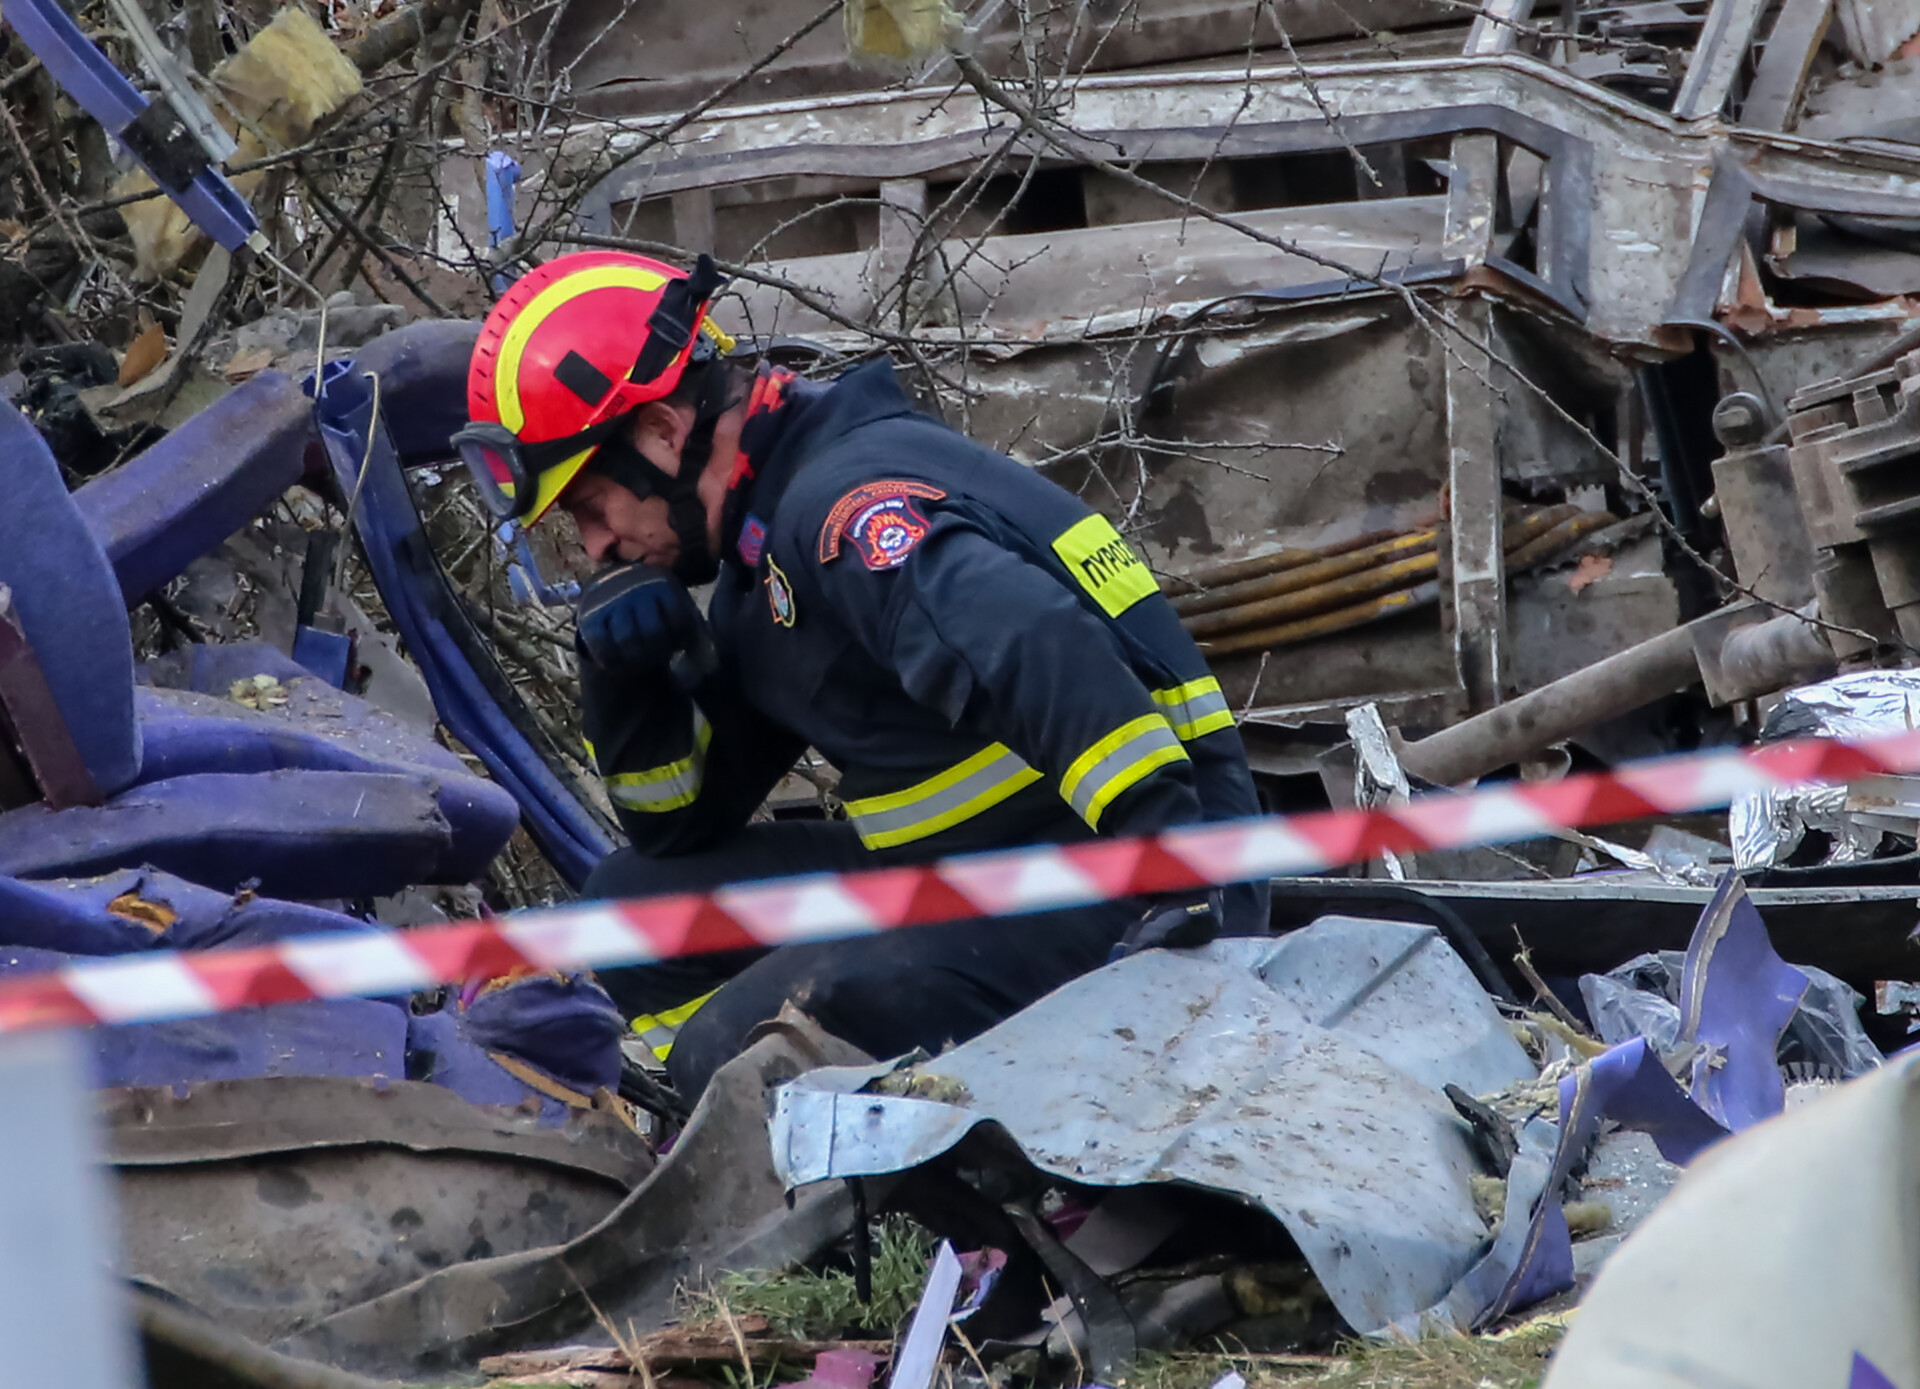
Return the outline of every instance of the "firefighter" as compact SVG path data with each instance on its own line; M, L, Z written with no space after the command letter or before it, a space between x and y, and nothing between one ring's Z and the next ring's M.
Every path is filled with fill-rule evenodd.
M750 372L726 360L732 344L706 314L722 279L704 255L691 274L632 254L592 252L559 257L516 282L489 314L471 358L468 425L454 439L491 510L529 525L555 505L572 515L589 556L608 568L584 585L576 606L585 732L630 845L607 857L585 885L589 899L705 890L749 879L917 862L969 851L1153 832L1260 811L1228 702L1139 556L1107 520L1031 470L916 411L884 361L818 385L769 365ZM1197 892L606 971L600 976L689 1101L786 1001L877 1058L958 1043L1119 954L1266 930L1265 888ZM754 812L810 746L837 769L844 819L753 822ZM688 590L713 584L704 615Z

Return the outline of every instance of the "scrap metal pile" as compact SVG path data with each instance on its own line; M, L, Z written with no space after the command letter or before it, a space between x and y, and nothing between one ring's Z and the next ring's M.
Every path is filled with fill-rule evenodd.
M1276 811L1376 806L1487 777L1542 781L1659 752L1912 730L1920 646L1920 0L1729 0L1561 5L1524 0L942 6L929 0L773 0L719 27L696 6L494 0L272 8L213 0L7 0L0 42L0 977L90 960L383 933L570 898L618 837L579 728L569 545L488 520L450 459L479 314L527 266L579 246L718 256L733 282L715 311L742 354L820 376L886 354L925 407L1082 495L1141 552L1225 687L1261 787ZM783 1375L826 1387L1119 1383L1147 1353L1203 1350L1247 1375L1341 1381L1345 1339L1479 1334L1594 1294L1548 1383L1614 1383L1706 1326L1743 1383L1813 1384L1839 1373L1786 1346L1785 1267L1857 1386L1920 1383L1911 1308L1866 1316L1868 1273L1909 1294L1915 1231L1834 1198L1835 1237L1746 1243L1735 1202L1900 1186L1906 1061L1881 1067L1920 1011L1914 920L1920 787L1891 776L1740 798L1729 811L1397 856L1274 883L1274 936L1121 960L940 1056L866 1057L789 1010L686 1111L590 974L512 970L438 989L246 1009L183 994L178 1019L86 1030L153 1380L361 1385L364 1375L582 1385ZM809 757L760 813L838 815L831 769ZM780 1277L828 1310L781 1312ZM872 1311L891 1256L899 1314ZM1747 1289L1739 1321L1703 1285Z

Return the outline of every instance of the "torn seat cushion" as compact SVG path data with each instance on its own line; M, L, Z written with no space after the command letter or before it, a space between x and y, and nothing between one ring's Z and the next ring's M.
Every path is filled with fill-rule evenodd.
M265 371L237 387L118 468L106 472L73 494L79 514L112 564L126 607L133 607L252 520L305 474L307 446L312 442L311 407L300 387L279 372Z
M146 751L142 783L215 773L244 774L307 771L401 773L418 777L430 785L449 832L447 853L429 868L422 881L461 883L477 878L507 842L519 820L519 806L505 789L468 771L454 754L407 729L402 722L304 672L290 681L285 708L260 713L233 702L186 691L141 688L136 697Z
M0 583L10 587L21 624L66 720L71 736L102 795L111 795L134 783L141 765L141 744L132 701L134 663L129 628L118 579L70 496L52 452L24 416L10 404L0 403L0 473L7 481L6 503L0 507Z
M387 1001L346 999L286 1004L168 1022L88 1029L87 1037L94 1051L97 1086L167 1086L267 1076L330 1076L406 1078L407 1011Z
M137 787L99 807L54 812L37 803L0 815L0 873L26 878L75 877L148 864L223 891L254 883L266 895L300 900L386 896L412 884L434 881L441 864L451 861L452 835L430 779L412 775L322 771L278 771L252 775L212 774L180 777Z
M461 1021L453 1011L446 1010L410 1017L408 1021L408 1079L425 1080L453 1091L470 1103L481 1105L520 1106L537 1101L542 1126L557 1127L565 1123L570 1108L577 1107L551 1094L542 1094L507 1070L496 1057L462 1033ZM589 1092L577 1096L583 1101L591 1098Z
M590 976L551 972L522 976L480 988L461 1008L460 1025L463 1035L488 1052L504 1052L528 1062L569 1089L590 1096L599 1088L617 1089L621 1068L620 1040L626 1031L625 1021L609 996Z
M0 876L0 946L59 951L82 956L116 955L155 949L194 949L225 945L264 944L303 934L372 929L358 919L309 904L216 891L155 869L122 869L92 878L31 881Z

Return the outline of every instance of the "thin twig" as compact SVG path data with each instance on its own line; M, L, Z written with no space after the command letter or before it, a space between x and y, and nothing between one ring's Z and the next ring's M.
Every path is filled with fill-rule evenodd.
M1543 1003L1553 1015L1580 1036L1592 1037L1593 1033L1570 1012L1541 977L1532 963L1530 949L1520 935L1516 924L1512 927L1519 947L1511 962L1534 992L1536 1002Z

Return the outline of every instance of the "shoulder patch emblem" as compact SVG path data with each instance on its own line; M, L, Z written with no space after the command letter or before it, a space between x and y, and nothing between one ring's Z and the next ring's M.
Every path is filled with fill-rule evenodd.
M920 528L891 563L875 564L869 551L862 545L863 556L872 568L894 568L926 532L928 522L911 503L911 499L938 500L947 497L946 492L929 484L909 479L885 479L860 485L841 497L832 508L820 531L817 554L820 564L830 562L840 554L843 539L859 540L855 533L856 524L882 504L891 503L898 509L903 509Z
M737 550L744 564L749 568L757 568L764 550L767 532L765 525L757 516L749 514L742 525L737 541Z
M894 496L875 502L856 514L844 529L845 536L852 541L869 570L882 571L899 567L928 532L929 523L910 497Z
M771 612L775 623L786 628L792 628L798 619L792 590L789 580L775 560L767 556L768 573L765 580Z

